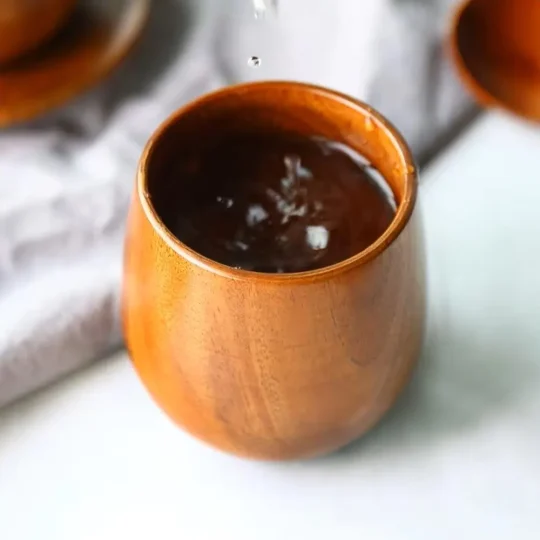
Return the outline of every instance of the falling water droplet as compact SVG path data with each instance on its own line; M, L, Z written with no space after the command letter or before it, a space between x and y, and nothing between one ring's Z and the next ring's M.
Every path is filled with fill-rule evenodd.
M368 132L372 132L375 128L375 126L373 120L370 116L369 116L365 118L365 127Z
M248 60L248 66L251 67L258 67L261 65L261 61L260 57L255 56L251 56Z

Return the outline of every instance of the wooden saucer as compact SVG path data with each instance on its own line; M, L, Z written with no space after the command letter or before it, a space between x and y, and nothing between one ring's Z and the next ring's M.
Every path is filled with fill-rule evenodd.
M32 54L0 69L0 128L34 118L62 104L79 94L89 89L109 74L125 57L132 48L143 29L149 13L150 0L79 0L79 4L63 30L54 39Z

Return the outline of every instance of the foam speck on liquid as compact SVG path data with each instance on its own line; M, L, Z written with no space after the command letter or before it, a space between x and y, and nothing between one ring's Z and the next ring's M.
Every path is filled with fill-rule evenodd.
M306 241L309 246L314 250L322 250L326 248L329 240L330 234L327 228L323 226L308 226L306 229Z
M254 204L249 207L247 213L246 218L246 222L249 227L252 227L262 222L268 218L269 214L262 206L258 204Z
M228 197L224 197L218 196L216 199L219 203L224 205L226 208L230 208L232 207L234 203L233 199L232 199Z

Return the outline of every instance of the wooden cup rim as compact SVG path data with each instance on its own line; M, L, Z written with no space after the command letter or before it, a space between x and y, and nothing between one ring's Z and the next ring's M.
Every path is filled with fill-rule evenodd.
M367 263L385 251L399 236L407 224L414 210L418 189L418 175L412 154L402 135L388 120L364 102L330 89L306 83L283 81L265 81L245 83L226 87L202 96L180 108L167 118L157 129L146 144L138 165L136 186L137 194L143 210L154 230L169 247L178 255L201 269L230 279L281 283L320 281L351 270ZM181 120L186 113L204 106L209 101L226 97L239 91L247 91L263 87L279 89L292 88L309 93L313 93L330 100L336 100L350 107L353 115L355 110L366 113L376 119L388 138L392 139L399 152L405 173L403 194L393 221L384 233L374 242L364 250L337 263L313 270L293 273L264 273L234 268L205 257L176 238L163 222L151 201L148 188L149 162L156 147L169 128Z

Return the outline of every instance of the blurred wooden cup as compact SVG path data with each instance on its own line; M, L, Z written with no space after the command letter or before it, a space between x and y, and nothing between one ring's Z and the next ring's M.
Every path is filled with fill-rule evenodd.
M465 0L457 7L452 22L449 38L449 49L459 75L467 88L478 102L489 107L494 106L506 109L530 120L540 121L540 0Z
M417 175L408 147L397 131L379 114L366 105L344 95L318 87L298 83L268 82L230 87L198 99L169 118L151 138L141 158L128 225L125 256L123 298L124 333L134 366L154 399L173 420L194 435L220 449L243 456L262 459L293 459L328 453L352 441L374 425L391 406L408 379L421 347L425 317L423 244L416 203ZM171 171L177 170L179 150L201 144L217 130L221 135L246 130L282 130L308 136L318 135L346 143L366 156L386 178L398 201L397 214L387 231L365 250L332 266L295 274L264 274L235 269L207 259L178 240L164 225L162 218L182 195L182 176L171 186Z
M74 7L77 0L0 0L0 65L10 62L36 48L56 33L67 19Z

